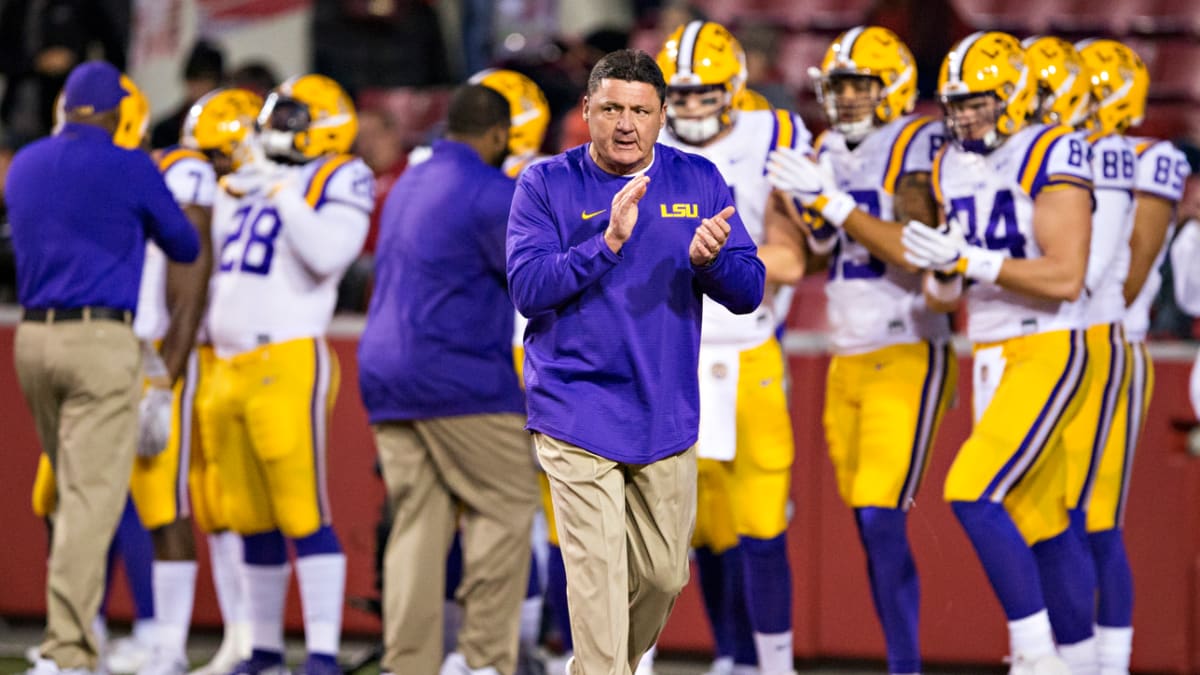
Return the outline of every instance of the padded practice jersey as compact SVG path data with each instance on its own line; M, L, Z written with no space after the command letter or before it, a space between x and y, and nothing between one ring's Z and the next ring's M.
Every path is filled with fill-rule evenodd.
M950 337L947 317L925 308L921 287L921 276L878 259L840 228L826 286L827 311L834 351L839 354L863 353L891 345ZM900 178L908 173L931 172L933 159L945 138L942 123L918 115L908 115L891 122L871 133L852 150L847 146L844 136L835 130L825 131L816 142L817 154L831 158L839 188L852 196L863 211L883 220L895 221L894 193Z
M765 242L764 215L772 188L764 173L768 154L776 148L785 147L807 150L812 136L798 116L788 111L755 110L738 112L733 129L729 134L708 146L698 147L681 142L666 130L658 136L660 143L691 153L701 155L715 164L734 196L734 205L748 232L757 246ZM786 311L787 304L775 304L775 296L767 296L755 311L746 315L736 315L706 295L703 310L702 344L735 346L749 348L760 344L772 336L783 317L777 315L779 311ZM790 294L790 289L783 289L779 292ZM702 218L714 215L701 213Z
M238 198L223 190L218 192L213 215L214 271L208 326L213 343L221 357L244 352L265 344L324 335L336 303L337 287L343 272L360 250L367 228L346 227L346 236L359 239L352 255L341 261L335 273L320 275L313 273L290 239L299 236L282 217L272 197L264 189ZM374 204L374 176L363 161L345 154L318 159L303 165L286 168L296 188L329 229L347 225L339 221L337 211L322 208L335 205L352 210L355 218L368 219Z
M1033 227L1034 200L1043 189L1066 185L1092 190L1092 174L1087 137L1066 127L1035 124L1020 130L988 155L966 151L949 142L936 157L933 166L933 185L936 197L949 217L959 220L969 244L1004 253L1010 258L1036 258L1042 256ZM1035 298L988 283L972 283L967 291L969 340L976 343L995 342L1023 335L1080 328L1085 322L1086 300L1060 301Z
M1115 252L1102 270L1089 270L1088 276L1099 275L1099 282L1088 290L1087 325L1106 324L1120 321L1125 313L1123 289L1130 265L1130 251L1129 242L1133 226L1133 193L1135 181L1136 161L1132 145L1125 137L1115 134L1091 138L1093 180L1096 205L1092 220L1093 230L1091 245L1093 254L1103 241L1115 242Z
M180 205L212 206L216 189L216 176L211 164L203 154L195 151L175 147L164 150L158 164L165 182ZM142 340L160 340L165 336L169 323L169 314L166 302L166 274L168 261L160 248L151 241L147 241L144 266L139 288L138 305L133 327L135 334Z
M1185 184L1190 172L1190 167L1184 154L1169 142L1146 138L1131 138L1137 157L1136 191L1164 199L1177 204L1181 201ZM1162 278L1159 270L1164 259L1166 248L1172 237L1174 226L1173 221L1140 292L1127 309L1124 320L1124 325L1128 339L1132 341L1144 340L1149 328L1151 305L1161 286Z

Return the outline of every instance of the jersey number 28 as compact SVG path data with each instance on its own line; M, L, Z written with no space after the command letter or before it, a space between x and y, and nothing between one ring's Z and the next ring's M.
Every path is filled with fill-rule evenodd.
M232 214L237 223L236 229L224 239L221 245L219 271L227 272L239 269L248 273L267 275L274 255L275 241L281 230L281 221L275 209L270 207L259 209L248 205L240 208Z

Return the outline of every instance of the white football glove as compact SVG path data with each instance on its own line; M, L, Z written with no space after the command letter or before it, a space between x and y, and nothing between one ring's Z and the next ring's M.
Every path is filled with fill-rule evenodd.
M956 220L952 219L944 226L935 229L917 221L910 221L903 227L902 242L905 248L905 258L911 264L920 268L944 272L958 272L970 279L994 284L1006 256L1001 251L994 251L967 244L961 227Z
M784 147L772 151L768 158L768 180L773 187L789 194L804 206L819 212L830 225L840 227L857 205L852 197L838 188L830 159L827 155L822 157L819 164L811 159L802 151Z
M138 456L145 459L153 458L165 450L172 429L172 411L173 393L171 389L152 386L146 389L139 405L139 431L137 447Z

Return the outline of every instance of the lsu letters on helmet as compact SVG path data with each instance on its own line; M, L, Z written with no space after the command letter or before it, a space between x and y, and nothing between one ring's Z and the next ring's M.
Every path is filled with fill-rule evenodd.
M999 101L1000 107L992 131L979 141L971 141L963 138L947 109L946 130L956 143L968 150L979 151L994 148L1027 125L1034 112L1036 100L1036 83L1030 75L1023 48L1015 37L1003 32L974 32L956 43L943 61L940 69L938 85L939 98L945 108L948 103L982 94L991 94Z
M1091 88L1090 71L1075 47L1065 40L1052 36L1034 36L1022 42L1031 76L1036 78L1037 92L1035 119L1047 124L1060 124L1078 128L1088 119L1091 105Z
M113 144L128 149L137 149L141 147L146 136L150 114L150 110L148 100L131 78L122 73L120 80L121 86L129 93L120 100L118 107L119 121L113 137Z
M468 78L470 84L480 84L494 90L503 95L510 105L511 125L509 135L508 151L511 156L531 155L540 152L550 120L550 109L544 93L533 80L516 71L504 69L485 69Z
M339 84L330 78L316 73L290 77L270 93L258 116L257 125L263 150L268 158L289 163L305 163L322 156L349 152L357 134L358 122L356 110L349 96Z
M890 30L877 26L857 26L839 35L828 48L819 69L810 69L810 74L817 82L816 92L818 100L823 106L832 126L853 142L859 141L876 126L886 124L913 110L917 96L917 76L914 57L908 47ZM855 120L841 119L836 102L836 84L845 77L878 79L881 86L871 115Z
M1131 127L1139 125L1144 119L1150 77L1144 62L1132 49L1120 42L1109 39L1095 39L1079 42L1076 46L1084 62L1090 68L1092 96L1095 102L1093 118L1089 122L1089 128L1106 133L1123 133Z
M241 144L254 127L256 119L263 105L263 99L249 90L232 88L214 90L205 95L192 105L184 121L181 137L181 146L206 153L218 153L232 159L235 170L245 159Z
M679 27L669 36L656 59L668 85L667 125L673 134L688 143L705 143L733 124L736 113L735 104L744 88L747 75L744 50L734 36L723 26L717 23L696 20ZM720 106L713 115L697 119L678 117L679 111L670 102L671 94L711 91L720 93Z

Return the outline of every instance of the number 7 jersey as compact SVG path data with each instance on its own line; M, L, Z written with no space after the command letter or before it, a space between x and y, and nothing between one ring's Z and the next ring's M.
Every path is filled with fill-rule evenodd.
M1071 186L1092 191L1092 171L1087 137L1066 127L1035 124L1022 129L989 154L972 153L947 143L934 159L932 179L935 196L949 218L958 219L969 244L1005 253L1010 258L1037 258L1042 256L1033 225L1034 201L1042 191ZM967 291L968 337L974 343L995 342L1022 335L1085 327L1085 300L1065 301L1039 299L987 283L973 283Z
M267 344L307 337L323 336L334 311L338 284L345 270L361 251L374 201L374 176L362 160L348 155L336 155L288 168L287 190L299 190L308 207L314 209L292 217L315 218L319 229L308 231L333 244L319 254L336 259L320 261L325 273L315 272L313 260L306 260L302 248L303 226L312 227L311 223L290 223L278 199L263 189L238 198L223 190L218 191L213 213L214 279L211 288L209 332L219 356L226 357Z

